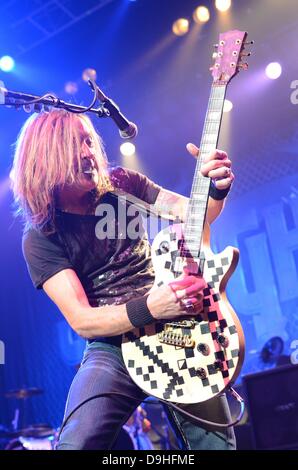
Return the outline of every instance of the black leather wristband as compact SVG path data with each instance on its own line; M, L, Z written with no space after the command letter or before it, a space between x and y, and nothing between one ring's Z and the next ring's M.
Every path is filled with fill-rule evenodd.
M126 308L128 317L130 321L134 327L138 327L140 328L145 326L154 322L155 320L150 311L147 305L147 301L148 295L144 295L146 296L136 298L131 300L126 303Z
M224 189L217 189L213 181L211 181L209 193L209 195L212 199L217 200L223 200L228 194L231 188L231 184L228 188Z

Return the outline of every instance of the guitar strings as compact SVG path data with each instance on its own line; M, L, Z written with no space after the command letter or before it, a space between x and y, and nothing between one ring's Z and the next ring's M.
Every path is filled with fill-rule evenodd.
M190 198L188 206L183 241L180 250L180 256L183 258L199 258L204 224L207 207L208 196L211 182L210 178L202 176L200 171L203 161L203 157L211 151L215 149L217 145L220 126L222 118L224 101L227 85L225 84L213 84L211 89L200 145L200 153L196 165L195 174L192 185Z

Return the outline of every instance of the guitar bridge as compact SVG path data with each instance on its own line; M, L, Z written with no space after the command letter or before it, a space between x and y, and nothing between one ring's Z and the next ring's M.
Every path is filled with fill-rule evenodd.
M176 333L174 331L175 328L188 328L193 329L195 326L195 321L191 320L184 320L180 322L172 322L164 324L164 331L158 334L158 338L160 342L166 344L184 348L194 348L195 342L190 335L186 334Z

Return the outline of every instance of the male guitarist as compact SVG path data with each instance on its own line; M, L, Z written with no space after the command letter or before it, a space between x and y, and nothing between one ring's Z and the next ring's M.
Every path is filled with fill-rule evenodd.
M149 244L144 230L136 237L131 237L126 228L133 218L127 208L126 227L119 215L119 199L116 190L121 190L150 205L165 216L169 212L184 220L188 198L159 187L142 174L123 168L109 168L102 144L91 122L86 116L58 110L31 115L24 125L16 145L14 164L14 191L15 199L26 223L23 238L23 250L31 278L36 288L42 288L58 307L71 327L82 337L88 340L81 366L70 388L64 419L57 448L62 450L81 449L111 449L119 431L134 410L146 396L144 392L133 382L124 365L120 347L122 334L140 326L164 319L175 319L184 315L196 315L202 307L202 291L206 285L203 280L186 272L172 283L150 291L154 280ZM167 410L183 449L235 449L233 428L227 429L204 427L180 413ZM210 224L220 213L234 177L227 154L217 149L206 158L201 169L202 174L212 179L207 215L207 220ZM220 395L199 405L188 405L188 412L213 422L228 422L230 417L225 396ZM100 228L105 215L102 207L113 209L112 221L115 230L103 237ZM189 143L186 148L195 158L198 154L198 147Z

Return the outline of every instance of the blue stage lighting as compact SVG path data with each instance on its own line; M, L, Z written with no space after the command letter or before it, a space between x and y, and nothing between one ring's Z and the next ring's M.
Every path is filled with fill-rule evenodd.
M9 72L12 71L15 65L15 62L13 58L7 55L5 56L3 56L0 60L0 69L5 72Z

